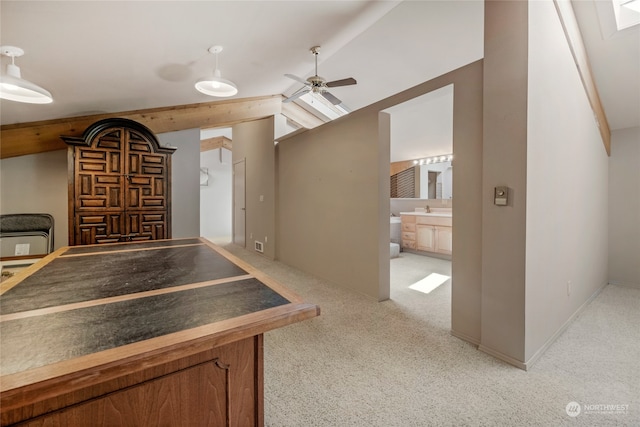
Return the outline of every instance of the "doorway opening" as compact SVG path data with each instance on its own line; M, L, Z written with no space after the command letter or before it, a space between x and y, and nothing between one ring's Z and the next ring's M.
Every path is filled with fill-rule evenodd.
M449 303L451 299L453 187L453 83L384 110L389 115L390 171L390 222L389 237L391 246L390 255L390 298L413 298L421 300L426 306L445 297ZM407 171L411 172L412 182L402 185L402 175L407 176ZM399 251L393 251L393 244L399 245Z
M200 144L200 235L219 245L230 243L232 239L232 175L233 171L231 146L232 136L231 128L202 129Z

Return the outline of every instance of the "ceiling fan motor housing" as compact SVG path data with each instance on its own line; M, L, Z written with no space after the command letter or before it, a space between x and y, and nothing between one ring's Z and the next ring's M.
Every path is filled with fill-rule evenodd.
M322 77L316 75L308 78L307 79L307 80L310 84L312 89L314 92L323 91L327 90L326 84L326 80Z

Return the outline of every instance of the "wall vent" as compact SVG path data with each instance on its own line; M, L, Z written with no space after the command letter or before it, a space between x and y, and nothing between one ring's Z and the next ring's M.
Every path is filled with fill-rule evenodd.
M263 245L263 243L258 241L255 241L255 251L262 253L264 252Z

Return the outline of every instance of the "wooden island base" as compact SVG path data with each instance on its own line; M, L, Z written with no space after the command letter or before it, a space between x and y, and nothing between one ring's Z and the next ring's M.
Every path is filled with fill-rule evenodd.
M19 424L30 427L47 426L90 426L95 425L112 426L244 426L263 425L262 390L262 334L210 350L128 374L121 377L66 396L58 396L51 400L20 408L21 416L17 418L28 417L28 413L38 413L47 406L54 405L62 408ZM95 397L76 403L81 395ZM65 400L72 404L64 407Z

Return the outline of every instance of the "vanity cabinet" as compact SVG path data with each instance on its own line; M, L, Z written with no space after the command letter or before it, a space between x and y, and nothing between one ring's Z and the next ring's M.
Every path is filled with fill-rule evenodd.
M401 242L402 248L411 249L416 249L416 217L412 215L401 215Z
M449 216L435 216L423 213L401 213L402 229L402 245L403 249L448 255L452 254L452 218Z
M430 225L425 225L421 224L416 226L416 249L424 251L435 252L436 242L436 231L434 226Z

